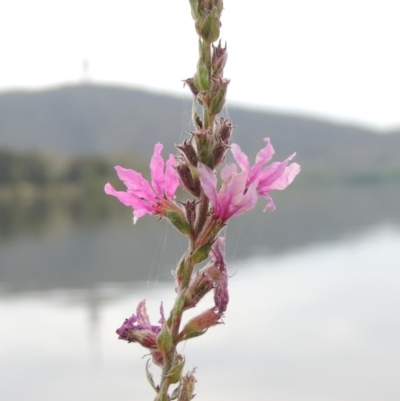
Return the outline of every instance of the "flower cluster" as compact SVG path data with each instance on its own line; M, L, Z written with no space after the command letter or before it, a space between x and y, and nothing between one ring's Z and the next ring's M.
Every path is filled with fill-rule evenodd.
M266 146L258 152L254 165L250 166L248 158L241 150L238 144L231 144L231 152L236 162L225 165L221 170L222 185L218 185L218 181L214 171L206 165L200 162L197 163L197 172L201 187L213 206L213 213L225 223L231 217L238 216L254 208L259 196L264 197L268 202L264 210L275 210L275 205L269 193L273 190L283 190L291 183L300 171L300 166L296 163L288 163L294 158L295 153L282 162L275 162L267 166L263 166L271 160L275 152L269 138L265 138ZM127 187L127 191L116 191L109 182L105 187L105 192L116 197L124 204L133 208L134 212L134 222L146 214L158 214L162 216L168 216L168 211L173 210L181 214L182 210L178 203L174 201L176 189L179 185L179 176L176 171L177 163L173 155L170 155L164 173L164 162L161 156L162 145L157 143L150 165L152 181L151 185L136 171L116 166L117 175ZM184 143L180 148L188 148ZM186 187L181 181L181 186Z
M282 162L269 163L274 155L274 150L268 137L264 139L266 144L257 154L253 166L237 144L230 144L233 126L230 120L217 116L224 107L229 81L224 75L224 68L227 61L227 46L218 41L221 24L220 17L223 7L223 0L190 0L190 7L199 39L198 43L199 55L196 70L193 76L184 80L193 95L192 118L194 129L190 137L177 147L180 153L176 158L171 154L166 162L161 156L162 144L156 144L150 164L151 182L145 180L140 172L116 166L118 176L126 186L126 191L118 191L108 182L105 187L105 192L133 209L134 222L148 213L167 220L188 238L188 247L174 272L177 296L167 321L161 304L159 325L152 325L147 314L145 301L140 302L136 311L117 331L119 338L129 342L137 342L149 350L154 363L162 368L160 385L155 385L147 368L147 377L157 395L155 401L177 400L190 401L193 397L195 379L192 372L183 375L184 357L176 350L179 343L204 334L211 327L221 323L229 304L228 277L222 246L226 240L219 235L230 218L241 215L253 209L261 196L268 202L264 210L275 210L275 205L270 193L275 190L282 190L291 184L300 171L298 163L291 163L295 153ZM182 324L183 314L189 309L197 307L202 299L209 293L213 293L214 305ZM188 200L176 200L176 194L179 187L190 196ZM224 165L228 149L232 154L234 162ZM169 395L169 386L178 383L177 387ZM196 265L204 262L204 267L196 270Z
M170 155L164 172L164 161L161 156L162 144L156 144L150 166L151 184L138 172L117 166L118 177L128 186L126 192L117 191L108 183L105 187L105 192L116 197L124 204L133 208L135 221L146 214L153 214L168 218L177 227L176 220L172 219L171 211L175 211L188 227L192 227L198 213L195 202L178 203L174 198L179 183L194 196L194 191L188 189L177 169L192 159L189 173L198 178L199 186L198 199L203 192L212 205L204 222L204 227L193 241L197 248L192 257L202 254L196 262L203 260L209 255L212 259L204 268L184 282L186 263L182 263L175 273L178 294L181 290L184 294L183 310L195 307L208 292L214 291L214 307L205 311L188 322L179 335L179 341L202 334L210 327L219 323L228 305L228 276L221 246L225 240L217 234L230 218L244 213L254 208L260 195L268 201L265 210L274 210L275 205L270 194L271 190L283 190L291 183L300 171L300 166L296 163L290 163L295 153L282 162L277 162L267 165L275 153L269 138L265 138L266 146L257 153L253 166L237 144L231 144L231 152L236 163L229 163L222 168L220 174L222 182L219 186L215 171L200 161L194 162L196 153L195 148L187 141L177 147L185 156L179 163ZM153 356L157 348L157 337L165 321L162 305L160 309L161 317L159 326L152 326L146 313L145 300L138 305L136 315L131 315L117 331L119 338L131 342L138 342L151 351L154 359L160 363L160 355ZM229 139L231 125L220 121L215 124L229 127ZM188 228L187 234L193 237L193 230Z

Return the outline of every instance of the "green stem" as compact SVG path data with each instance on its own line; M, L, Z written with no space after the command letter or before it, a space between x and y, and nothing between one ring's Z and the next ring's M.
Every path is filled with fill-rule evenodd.
M164 364L162 372L160 388L155 401L164 401L169 400L168 396L168 392L170 384L168 377L168 375L177 356L177 352L176 348L179 341L179 334L183 311L182 296L186 288L189 284L195 264L193 262L191 256L195 247L195 241L191 239L189 245L188 250L185 254L187 270L184 275L180 288L180 291L175 300L175 304L171 312L171 315L169 319L170 329L173 344L171 349L165 356Z

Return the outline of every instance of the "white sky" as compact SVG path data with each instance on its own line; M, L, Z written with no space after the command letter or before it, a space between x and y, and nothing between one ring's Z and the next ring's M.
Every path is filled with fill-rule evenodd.
M222 38L228 42L229 57L225 76L231 78L228 94L228 104L239 103L258 106L276 110L337 118L343 121L383 128L389 128L400 125L400 0L224 0L225 10L222 16ZM40 88L55 84L76 83L82 78L83 60L89 60L89 75L94 83L116 83L184 94L188 94L188 89L182 89L182 79L193 75L197 59L197 40L190 12L188 0L67 0L0 0L0 91L18 88Z

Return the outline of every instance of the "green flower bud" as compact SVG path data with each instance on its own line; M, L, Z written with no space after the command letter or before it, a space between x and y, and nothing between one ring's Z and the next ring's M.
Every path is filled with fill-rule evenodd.
M199 91L204 91L209 89L210 85L210 78L209 71L205 62L201 59L198 62L197 66L197 70L194 76L194 83L196 87Z
M191 8L191 12L192 16L195 21L201 18L201 16L199 10L199 1L197 0L189 0L189 1Z
M157 347L162 354L165 355L171 350L173 344L171 335L169 333L167 325L164 324L163 328L162 329L158 335L156 340L157 346Z
M221 24L218 16L216 12L212 12L207 15L205 19L196 22L195 26L198 34L205 42L210 43L215 42L219 38L220 32L220 26Z
M182 373L185 361L183 357L181 355L177 355L176 359L172 367L168 373L167 376L169 383L172 384L178 383L181 379L182 377Z
M177 292L181 291L180 290L181 284L187 272L188 267L186 259L186 255L184 255L181 259L176 270L174 274L177 284Z
M203 261L208 257L210 251L213 244L213 241L205 244L195 250L192 256L192 259L195 264L201 263Z
M178 229L182 234L186 235L190 235L191 231L190 226L183 214L176 212L178 211L172 210L166 210L166 216L170 221L174 227Z

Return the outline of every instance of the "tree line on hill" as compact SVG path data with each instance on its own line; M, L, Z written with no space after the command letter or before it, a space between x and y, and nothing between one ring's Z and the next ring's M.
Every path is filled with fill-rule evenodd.
M126 88L95 85L78 85L31 92L18 91L0 94L0 186L26 182L38 187L57 183L86 185L96 180L100 183L115 178L112 165L119 164L148 174L148 164L155 142L165 144L164 155L177 152L173 144L183 142L191 128L191 112L190 99L173 97ZM400 147L400 131L395 131L382 135L368 129L309 118L228 106L224 113L235 125L232 141L238 143L252 161L263 144L263 138L269 136L277 152L275 160L282 160L295 151L298 152L295 159L303 168L296 185L303 183L331 184L336 183L365 184L400 182L400 159L397 154Z
M104 158L99 156L81 156L73 157L60 164L52 157L36 152L15 152L5 149L0 149L0 187L11 186L21 183L28 183L39 188L55 184L72 184L83 185L88 182L93 180L106 179L113 174L113 168L111 162Z

